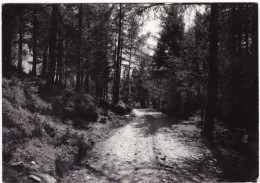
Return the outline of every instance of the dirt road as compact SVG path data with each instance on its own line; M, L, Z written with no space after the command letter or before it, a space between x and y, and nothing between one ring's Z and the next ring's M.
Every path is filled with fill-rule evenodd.
M110 138L96 145L91 153L91 158L87 160L88 167L84 170L77 171L71 176L82 177L82 182L140 182L145 183L193 181L191 182L211 181L223 181L221 169L217 166L217 161L214 157L212 152L207 148L206 141L201 136L195 120L181 121L167 118L162 114L149 109L134 109L135 117L131 123L112 132Z

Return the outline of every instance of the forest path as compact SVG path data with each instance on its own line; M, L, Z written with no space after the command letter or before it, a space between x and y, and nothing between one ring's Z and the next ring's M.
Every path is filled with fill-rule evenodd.
M168 118L161 113L150 109L134 109L133 112L136 117L130 123L125 126L115 130L108 139L97 144L91 153L90 159L87 160L88 168L85 170L77 171L74 177L82 177L82 182L139 182L146 183L191 181L196 182L207 181L211 182L216 181L222 181L221 177L223 173L218 166L213 154L206 144L206 140L201 137L196 121L192 119L187 121L180 121L176 119Z

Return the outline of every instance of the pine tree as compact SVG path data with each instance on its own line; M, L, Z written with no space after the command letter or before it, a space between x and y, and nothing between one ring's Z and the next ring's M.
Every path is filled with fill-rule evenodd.
M216 114L217 97L218 79L218 19L219 13L218 8L218 4L213 3L212 5L211 3L211 14L209 32L209 56L208 60L209 68L208 79L207 98L206 111L204 124L203 129L203 133L207 138L211 139L213 138L214 126Z
M55 4L53 4L52 7L51 25L50 32L49 47L49 51L50 63L48 76L46 84L48 89L48 90L52 90L54 83L55 72L56 64L56 46L57 28L59 12L59 5Z

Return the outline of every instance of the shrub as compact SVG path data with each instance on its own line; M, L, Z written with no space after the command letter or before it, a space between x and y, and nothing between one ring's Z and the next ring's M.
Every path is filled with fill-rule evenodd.
M86 157L87 153L88 147L85 141L85 139L83 135L83 133L80 138L78 140L78 145L77 143L78 151L78 152L75 157L75 162L78 164Z
M102 117L99 119L99 123L105 124L107 121L107 117Z
M121 101L119 101L118 105L113 106L111 110L115 113L119 115L124 115L131 112L133 108L129 105L124 103Z
M50 126L49 124L45 124L44 127L44 129L49 136L53 137L57 134L56 133L55 129Z
M67 161L65 161L61 158L63 157L61 156L57 155L59 156L55 159L55 172L58 177L61 178L70 170L71 165L72 164Z
M5 143L3 143L3 155L2 153L3 157L3 161L7 163L13 158L13 152L14 152L16 148L13 146L9 144Z
M98 101L98 107L101 107L105 109L111 109L111 106L109 102L105 100L101 99Z
M36 126L32 133L32 137L42 137L43 135L41 128L38 126Z
M20 144L25 143L25 140L26 136L24 132L23 131L16 128L9 129L3 128L3 159L5 162L9 162L12 158L13 157L13 153L16 149L17 144L22 145Z
M2 114L2 124L4 127L11 128L15 126L15 124L13 120L11 120L11 119L4 111Z

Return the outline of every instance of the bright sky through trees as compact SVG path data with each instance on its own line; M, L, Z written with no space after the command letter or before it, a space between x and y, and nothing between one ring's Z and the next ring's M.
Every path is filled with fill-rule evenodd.
M154 16L154 11L151 10L149 13L149 19L146 15L145 17L145 21L141 34L142 35L146 34L150 32L151 34L151 35L147 41L148 47L149 45L152 49L153 48L157 45L157 38L160 31L161 30L160 25L160 20L159 16ZM190 7L189 7L185 10L184 15L185 31L187 31L190 27L194 25L194 22L196 10L203 14L205 11L205 5L198 5L194 6L194 5ZM148 53L153 54L153 50L149 49Z

